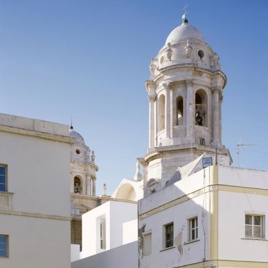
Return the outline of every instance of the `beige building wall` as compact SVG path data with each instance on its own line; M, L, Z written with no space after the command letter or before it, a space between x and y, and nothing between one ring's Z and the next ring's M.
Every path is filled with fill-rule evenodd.
M52 267L63 268L70 267L70 198L69 189L70 159L70 145L73 141L69 136L68 126L37 120L8 115L0 114L0 163L6 167L6 184L7 188L5 192L0 192L0 235L8 236L8 253L6 257L0 257L0 267L10 268L18 267L33 268Z

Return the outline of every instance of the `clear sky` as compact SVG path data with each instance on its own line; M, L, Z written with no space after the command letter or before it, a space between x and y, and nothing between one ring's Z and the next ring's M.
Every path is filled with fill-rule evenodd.
M135 172L136 158L145 155L148 145L148 102L144 83L149 77L149 66L151 58L156 56L172 29L180 25L185 1L175 0L49 0L42 1L30 0L0 0L0 112L51 121L70 125L72 117L74 129L82 135L90 149L96 152L96 164L100 167L97 176L97 193L101 195L101 185L106 182L108 189L108 195L112 193L123 178L133 178ZM227 75L228 81L224 91L223 110L223 143L231 151L235 166L268 170L268 122L267 118L268 92L268 0L189 0L189 22L201 31L209 45L219 54L223 72ZM238 159L237 145L242 140L242 144L254 144L254 146L243 146Z

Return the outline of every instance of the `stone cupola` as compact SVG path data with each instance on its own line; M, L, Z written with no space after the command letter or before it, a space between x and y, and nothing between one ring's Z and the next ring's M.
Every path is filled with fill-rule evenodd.
M83 195L96 196L96 172L99 170L95 163L95 156L94 151L91 152L90 148L86 145L84 140L82 136L77 132L76 132L71 125L69 132L71 137L74 138L74 143L71 148L71 161L70 165L71 173L71 179L70 190L72 194L79 194Z

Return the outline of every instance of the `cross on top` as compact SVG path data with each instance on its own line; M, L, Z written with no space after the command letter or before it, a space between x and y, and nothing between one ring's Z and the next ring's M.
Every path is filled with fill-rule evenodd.
M184 13L182 17L182 19L185 23L187 20L188 10L187 12L189 5L188 1L186 1L185 4L184 9L183 7Z

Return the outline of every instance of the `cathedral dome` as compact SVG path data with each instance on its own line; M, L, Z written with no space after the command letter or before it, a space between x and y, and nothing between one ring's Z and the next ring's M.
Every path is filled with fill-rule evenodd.
M83 138L78 132L74 131L72 125L69 130L69 133L70 137L74 138L75 139L75 143L78 144L85 144L85 142Z
M205 40L203 36L199 30L198 30L193 26L189 24L187 23L189 22L183 22L180 26L176 27L169 35L166 41L166 44L170 43L171 45L179 43L183 41L191 40L195 40L204 43L205 41Z

